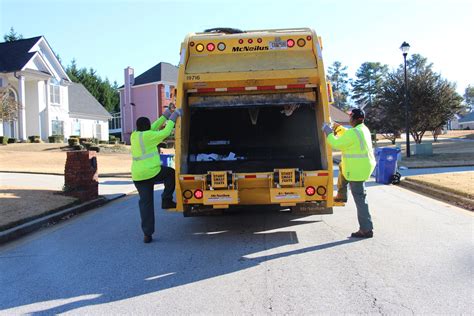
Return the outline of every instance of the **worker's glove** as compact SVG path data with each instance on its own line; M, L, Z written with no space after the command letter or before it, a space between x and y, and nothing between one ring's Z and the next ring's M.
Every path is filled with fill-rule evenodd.
M333 133L333 129L331 128L329 124L325 123L323 123L322 130L325 134L327 136L332 133Z
M164 117L166 117L166 119L169 119L172 114L172 112L168 107L163 114Z
M182 116L182 109L176 109L171 115L169 119L170 120L174 122L176 122L176 121L178 117Z

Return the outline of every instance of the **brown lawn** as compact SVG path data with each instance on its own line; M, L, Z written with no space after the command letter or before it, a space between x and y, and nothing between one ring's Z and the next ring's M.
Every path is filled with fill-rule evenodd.
M77 199L72 197L64 196L60 192L54 191L31 188L18 188L6 186L0 186L0 201L1 205L0 212L0 231L5 230L14 226L21 224L24 220L33 218L76 203Z
M64 168L66 160L66 149L61 149L65 144L35 144L12 144L0 146L0 171L31 172L59 174L64 174ZM119 175L123 176L130 175L131 157L129 151L129 146L115 146L111 145L106 147L101 147L101 152L98 153L98 166L100 175Z

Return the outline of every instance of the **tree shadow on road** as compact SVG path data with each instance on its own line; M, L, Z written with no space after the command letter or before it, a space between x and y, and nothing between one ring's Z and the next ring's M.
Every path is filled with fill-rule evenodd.
M32 314L58 314L84 307L128 299L256 267L265 262L322 250L358 241L357 239L345 239L321 243L299 248L300 241L293 227L311 224L323 224L317 217L304 217L273 211L243 211L220 217L182 218L182 214L168 214L157 210L156 239L149 245L142 244L137 224L138 212L131 214L125 210L121 211L113 206L105 210L67 227L70 238L53 234L46 236L50 238L64 238L50 254L49 258L38 257L34 259L36 287L22 288L29 285L28 276L15 275L22 280L7 280L14 277L9 273L4 280L13 286L13 290L0 298L0 309L18 308ZM59 305L45 309L44 303L55 299ZM97 228L97 234L86 233L83 228L90 224L93 232ZM3 253L0 257L0 268L4 270L5 258ZM134 205L137 199L129 199Z

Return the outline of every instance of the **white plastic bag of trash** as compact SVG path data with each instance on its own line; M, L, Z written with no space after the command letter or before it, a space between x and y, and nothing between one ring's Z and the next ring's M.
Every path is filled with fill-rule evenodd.
M197 155L196 160L197 161L233 161L238 159L235 154L236 153L230 152L227 156L219 155L214 153L208 154L204 154L202 153Z

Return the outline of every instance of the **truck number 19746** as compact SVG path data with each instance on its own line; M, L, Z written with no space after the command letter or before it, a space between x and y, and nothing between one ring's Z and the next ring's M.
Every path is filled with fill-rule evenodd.
M188 75L187 77L186 75L186 80L200 80L200 76L198 75Z

